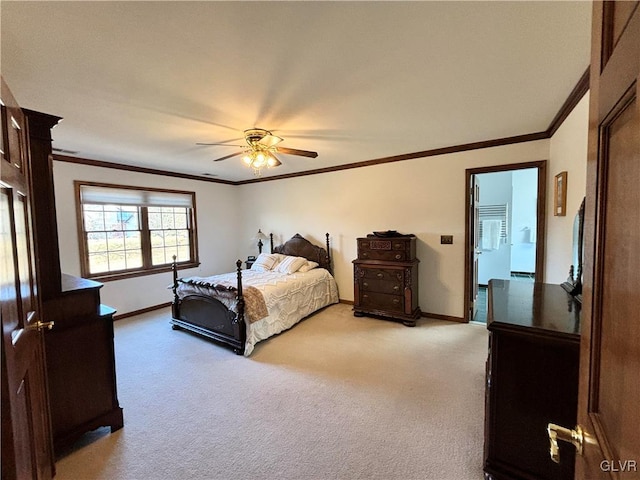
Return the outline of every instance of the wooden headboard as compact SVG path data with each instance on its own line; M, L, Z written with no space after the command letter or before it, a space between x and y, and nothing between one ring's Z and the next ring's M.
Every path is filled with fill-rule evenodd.
M273 246L273 236L271 233L271 249L272 253L278 253L287 255L303 257L311 261L317 262L321 268L325 268L332 273L331 264L331 259L329 243L329 233L326 233L326 249L313 244L297 233L290 239L282 245Z

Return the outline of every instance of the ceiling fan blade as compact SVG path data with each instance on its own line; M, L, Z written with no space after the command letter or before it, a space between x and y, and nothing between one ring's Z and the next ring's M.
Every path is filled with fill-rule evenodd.
M241 152L238 152L228 155L212 160L214 161L220 161L237 156L241 155L245 152L243 151L239 151Z
M275 150L280 153L301 156L312 158L316 158L319 154L317 152L302 150L295 149L284 147L276 147Z
M272 153L270 153L270 157L273 158L273 162L270 163L269 166L271 168L280 166L283 163Z
M196 143L196 145L203 146L224 146L239 147L241 148L246 146L244 145L239 145L223 143Z
M267 134L258 141L257 143L267 148L269 148L273 147L282 141L284 140L280 137L269 134Z

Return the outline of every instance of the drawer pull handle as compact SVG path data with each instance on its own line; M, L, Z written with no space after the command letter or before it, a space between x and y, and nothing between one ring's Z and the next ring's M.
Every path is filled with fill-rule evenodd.
M401 300L395 299L393 301L394 304L398 304L400 301Z
M363 285L364 287L368 287L370 285L366 282L364 282Z
M402 258L402 255L398 254L396 254L395 257L398 261L399 260Z
M383 278L384 275L382 273L378 273L377 276L379 278Z
M395 291L399 291L400 287L396 285L396 286L393 287L394 292Z
M363 294L363 298L368 298L368 296L366 293L364 296Z

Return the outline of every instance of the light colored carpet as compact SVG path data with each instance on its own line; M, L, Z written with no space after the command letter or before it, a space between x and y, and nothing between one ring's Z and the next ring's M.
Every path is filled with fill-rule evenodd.
M483 326L422 319L414 329L389 321L353 317L350 305L338 304L317 313L283 334L259 343L251 357L246 358L199 337L169 328L169 308L116 322L115 338L119 401L124 410L125 427L114 434L102 428L85 436L78 447L57 462L57 479L137 479L141 480L168 479L390 479L482 480L484 365L487 353L487 332Z

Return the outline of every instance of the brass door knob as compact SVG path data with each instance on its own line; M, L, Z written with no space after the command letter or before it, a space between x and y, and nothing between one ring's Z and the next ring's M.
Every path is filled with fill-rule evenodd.
M27 329L41 331L47 329L47 330L51 330L56 322L52 321L46 322L42 322L39 320L34 323L28 326Z
M577 425L574 430L571 430L552 423L548 423L547 430L550 442L550 455L552 460L556 463L560 463L558 440L564 441L572 444L575 446L577 454L582 455L584 439L583 431L580 425Z

